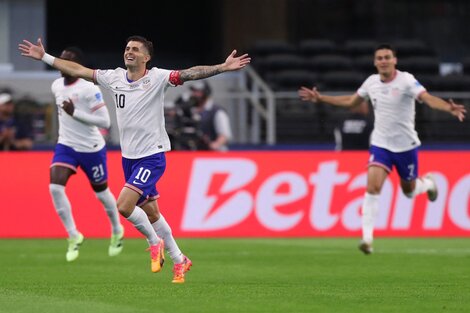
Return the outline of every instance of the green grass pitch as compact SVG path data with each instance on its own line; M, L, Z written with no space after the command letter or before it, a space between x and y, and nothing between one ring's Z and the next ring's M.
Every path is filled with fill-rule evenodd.
M150 272L149 258L144 239L127 239L122 255L112 258L107 256L107 240L86 240L81 249L79 259L72 263L65 262L66 240L16 240L0 239L0 312L12 313L21 312L60 312L111 313L130 312L134 313L155 312L177 313L182 312L222 313L241 312L381 312L470 312L470 239L376 239L374 255L366 256L357 250L357 239L180 239L179 244L195 264L182 285L171 284L172 264L169 258L161 273L154 274Z

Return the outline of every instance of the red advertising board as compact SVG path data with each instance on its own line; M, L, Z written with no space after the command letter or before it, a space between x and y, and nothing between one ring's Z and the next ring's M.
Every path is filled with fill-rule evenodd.
M177 237L261 237L360 236L360 210L366 184L366 164L368 156L366 152L297 152L239 152L217 153L173 152L167 153L167 170L157 186L160 193L159 205ZM420 152L420 173L433 172L439 188L439 196L436 202L428 202L425 194L413 199L406 198L399 187L397 174L393 172L385 183L380 200L380 209L376 224L376 236L470 236L470 152L445 152ZM0 154L0 237L62 237L66 235L52 204L49 193L49 167L53 152L37 152L17 153L8 152ZM84 173L80 172L70 180L66 190L69 197L77 226L84 235L90 237L109 237L110 228L104 210L91 189ZM112 191L117 197L124 183L119 152L108 152L109 184ZM127 237L136 237L141 235L124 219Z

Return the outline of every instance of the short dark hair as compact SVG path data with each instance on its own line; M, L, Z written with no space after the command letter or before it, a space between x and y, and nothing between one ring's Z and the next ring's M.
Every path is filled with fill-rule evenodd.
M390 44L386 43L382 43L375 47L374 53L378 51L379 50L385 49L393 51L392 52L394 57L396 57L397 53L396 54L396 49Z
M70 46L64 49L64 51L66 51L70 52L74 54L74 56L72 60L73 61L75 62L83 65L85 61L84 52L79 48L75 46Z
M130 42L130 41L134 41L141 42L145 47L148 51L148 53L150 57L151 60L153 57L154 50L153 49L153 43L142 36L135 35L127 38L126 43L126 44Z

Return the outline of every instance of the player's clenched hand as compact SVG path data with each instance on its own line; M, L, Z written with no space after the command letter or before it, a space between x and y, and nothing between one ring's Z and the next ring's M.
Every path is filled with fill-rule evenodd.
M316 86L311 89L303 86L298 90L299 97L304 101L311 101L315 103L319 102L320 94L317 90Z
M449 103L451 107L450 113L454 116L455 116L462 122L464 119L467 111L464 105L454 103L452 99L449 99Z
M40 38L38 38L37 43L36 45L26 40L22 40L24 41L18 45L18 49L21 51L21 55L32 58L37 60L41 60L45 53L45 51L44 47Z
M231 71L240 69L244 67L250 63L251 59L248 55L249 54L244 54L240 56L236 57L235 56L237 52L237 50L233 50L231 54L226 59L224 64L223 64L226 71Z
M67 102L67 100L63 101L62 105L62 109L68 114L71 116L73 116L74 110L74 104L70 98Z

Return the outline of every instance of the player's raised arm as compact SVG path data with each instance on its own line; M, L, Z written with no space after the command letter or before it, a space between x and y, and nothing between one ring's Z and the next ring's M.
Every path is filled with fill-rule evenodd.
M299 97L304 101L310 101L316 103L320 102L332 105L346 107L350 107L359 106L363 102L363 98L360 97L357 93L350 95L330 96L324 95L319 92L315 86L311 89L303 86L298 90Z
M438 97L432 95L427 92L425 92L420 95L420 99L432 108L440 110L445 111L458 118L461 123L464 119L467 111L464 105L454 103L451 98L448 102Z
M187 69L179 71L181 83L191 80L196 80L210 77L224 72L231 71L239 70L243 68L250 63L251 59L248 54L244 54L240 56L236 57L237 50L233 50L231 54L227 58L224 63L216 65L208 66L197 66Z
M54 57L46 53L44 47L40 38L38 37L37 44L33 44L27 40L23 40L23 42L18 45L19 50L21 51L21 55L27 57L37 60L41 60L51 66L57 69L74 77L79 77L93 82L93 70L85 67L77 63L70 61Z

